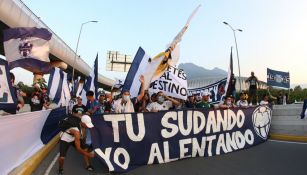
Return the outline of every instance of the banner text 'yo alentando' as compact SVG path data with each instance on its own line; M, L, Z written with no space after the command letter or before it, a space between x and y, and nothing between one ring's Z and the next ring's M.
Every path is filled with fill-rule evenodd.
M191 157L208 157L223 154L250 147L266 141L271 119L271 108L264 106L263 107L243 109L209 110L193 110L169 111L154 113L112 114L94 117L93 120L95 127L92 131L92 135L93 145L96 153L103 163L106 163L110 171L123 172L137 167L141 165L159 163L165 163Z

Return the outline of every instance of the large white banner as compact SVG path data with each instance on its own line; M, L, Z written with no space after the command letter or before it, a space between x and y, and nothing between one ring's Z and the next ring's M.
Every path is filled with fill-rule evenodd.
M155 81L150 84L149 93L150 94L157 93L161 90L165 95L180 99L186 100L187 98L188 93L187 88L187 80L185 72L181 69L179 69L175 67L170 66L167 70L159 79Z
M41 135L42 129L49 114L52 110L47 110L43 111L39 111L35 112L23 113L14 115L0 116L0 131L1 135L0 144L0 156L1 154L0 163L0 174L7 174L16 167L23 163L26 160L36 153L40 149L44 146L44 145L41 139Z

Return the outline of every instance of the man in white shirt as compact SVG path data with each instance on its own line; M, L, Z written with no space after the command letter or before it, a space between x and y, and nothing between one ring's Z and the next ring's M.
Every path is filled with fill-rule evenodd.
M139 95L138 96L131 99L130 92L129 90L125 89L122 92L122 98L119 99L115 101L114 102L113 106L115 114L116 113L128 113L135 112L134 107L135 104L139 101L141 101L145 93L144 84L145 80L143 75L141 75L139 80L141 83L141 90Z
M241 93L240 95L240 99L237 101L236 105L239 107L248 107L248 102L246 96L246 94L245 93Z
M263 98L260 103L260 105L268 105L269 103L269 99L268 95L264 94L263 97Z
M90 158L94 157L94 153L89 153L87 148L85 148L85 144L81 144L82 133L81 132L77 126L73 126L69 128L66 131L61 133L60 138L60 156L58 162L59 160L59 169L58 174L61 175L63 174L63 170L64 162L68 149L71 145L75 147L77 151L83 155L84 155L84 159L86 164L86 169L89 171L93 171L93 167L90 164ZM94 127L91 121L91 118L87 115L85 115L81 117L81 121L80 123L81 127L88 128L92 128Z
M217 106L221 109L225 109L234 108L237 106L234 104L234 100L232 96L230 95L228 96L227 96L223 103L224 104L219 104L219 106Z
M180 103L180 102L176 100L164 95L163 92L159 91L161 92L157 93L157 102L150 103L146 108L147 111L151 112L155 112L168 110L174 106L178 106Z

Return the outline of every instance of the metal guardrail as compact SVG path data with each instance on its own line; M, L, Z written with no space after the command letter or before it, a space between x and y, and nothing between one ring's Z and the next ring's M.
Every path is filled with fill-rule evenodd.
M47 25L36 15L20 0L0 0L0 5L1 9L0 14L1 14L0 19L8 25L8 26L13 27L23 26L28 27L35 27L33 26L47 28L53 35L50 41L50 53L59 58L66 63L70 65L74 65L75 69L86 75L89 75L91 68L86 62L79 57L76 57L76 53L54 32L50 29L51 28ZM98 81L107 87L111 87L114 83L114 80L101 75L98 76ZM76 64L72 64L76 58Z

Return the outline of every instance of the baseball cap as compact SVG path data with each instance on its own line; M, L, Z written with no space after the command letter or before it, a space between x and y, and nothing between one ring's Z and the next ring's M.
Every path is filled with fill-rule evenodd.
M89 128L93 128L94 126L92 123L91 118L87 115L83 115L81 118L81 122L82 122Z
M101 91L97 94L99 94L100 97L101 95L104 96L106 95L105 91Z
M212 94L209 92L205 91L206 92L202 93L202 96L210 96Z

